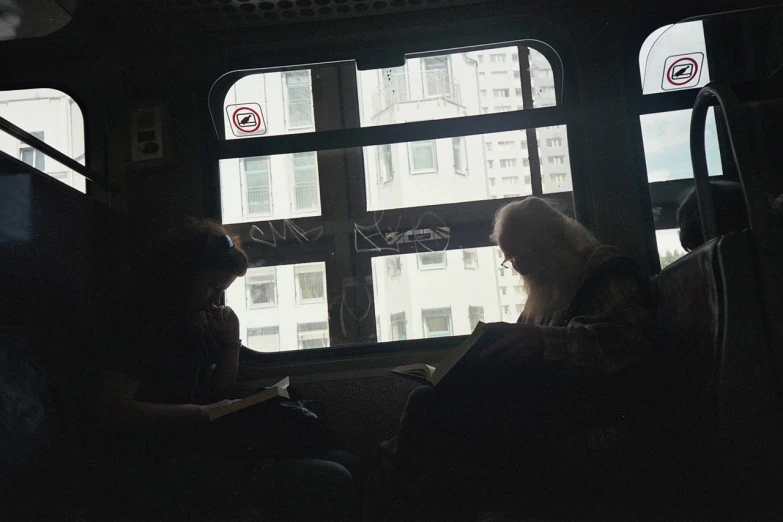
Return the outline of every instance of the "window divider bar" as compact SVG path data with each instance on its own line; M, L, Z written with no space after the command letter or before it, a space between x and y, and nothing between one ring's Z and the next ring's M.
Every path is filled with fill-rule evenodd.
M336 130L222 141L218 144L217 151L219 159L225 159L274 155L380 145L493 133L546 126L567 124L566 110L562 107L546 107L533 110L526 110L501 113L369 127Z
M28 145L83 176L92 182L102 184L98 176L85 166L81 164L27 132L0 116L0 130Z
M538 151L537 134L535 128L526 128L526 136L528 151L529 166L531 175L531 189L534 196L543 196L542 179L540 157ZM534 108L534 102L532 92L532 86L529 63L529 48L521 45L518 48L518 57L520 68L520 81L521 85L524 110L530 110Z

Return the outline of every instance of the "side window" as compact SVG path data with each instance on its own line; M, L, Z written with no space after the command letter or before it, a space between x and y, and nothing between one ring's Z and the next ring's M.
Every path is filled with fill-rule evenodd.
M572 204L567 112L546 109L562 101L562 69L556 53L539 42L522 42L408 55L402 67L358 70L352 61L229 73L215 83L211 108L217 130L219 166L221 216L223 224L243 238L253 267L244 279L245 294L231 286L225 296L256 343L261 351L284 351L470 334L478 321L515 321L526 296L516 273L500 267L503 255L488 240L496 208L508 201L530 195L550 195L568 211ZM241 129L245 119L264 121L264 132ZM498 113L516 111L515 119L499 118ZM472 117L484 133L470 134L473 127Z
M83 165L85 164L85 145L84 122L81 109L71 97L59 90L41 88L6 91L0 91L0 116L62 153ZM82 192L86 192L86 178L66 167L36 148L0 131L0 151L20 160L38 170Z
M660 264L665 267L685 253L679 242L675 213L681 199L693 184L685 181L693 178L689 143L691 110L678 108L677 91L695 91L710 82L708 49L702 21L696 20L663 27L653 32L643 43L639 56L639 66L643 95L657 94L658 98L653 111L639 114L647 173L656 224L656 235ZM723 176L723 163L715 111L710 109L706 121L705 145L710 176Z

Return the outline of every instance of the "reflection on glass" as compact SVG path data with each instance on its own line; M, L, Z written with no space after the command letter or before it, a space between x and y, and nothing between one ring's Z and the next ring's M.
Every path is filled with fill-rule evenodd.
M470 334L478 321L516 321L527 298L519 276L511 270L497 271L503 256L497 247L408 254L374 258L372 263L375 286L375 310L381 324L379 342Z
M81 164L85 165L85 146L83 114L71 97L60 91L52 89L25 89L23 90L0 91L0 116ZM0 132L0 150L19 160L84 193L86 192L86 179L43 153L4 132Z
M662 268L667 266L681 257L686 253L679 241L679 229L665 229L661 230L656 230L656 238L660 262Z
M655 182L689 178L693 178L689 141L691 110L687 109L640 116L644 149L648 175L648 182ZM714 111L711 107L707 116L705 131L705 144L709 174L713 176L722 175L722 166Z
M226 292L226 302L237 314L245 337L244 344L255 351L272 352L329 347L329 335L325 277L325 262L270 267L250 268L244 278L238 278Z

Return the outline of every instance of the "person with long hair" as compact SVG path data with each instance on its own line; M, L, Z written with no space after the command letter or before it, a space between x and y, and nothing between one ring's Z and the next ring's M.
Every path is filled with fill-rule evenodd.
M386 520L468 520L489 503L523 499L527 508L563 505L554 492L563 489L567 480L579 481L577 470L593 445L610 445L620 437L628 393L622 382L635 381L631 376L651 360L656 333L654 318L646 296L648 282L633 261L620 255L616 248L601 245L584 226L560 212L542 199L530 197L505 205L497 212L491 237L504 254L503 266L512 268L521 276L528 298L517 324L491 323L486 327L496 340L483 348L477 359L457 381L415 389L409 398L396 438L381 444L369 488L367 518ZM590 479L584 478L569 500L587 492Z

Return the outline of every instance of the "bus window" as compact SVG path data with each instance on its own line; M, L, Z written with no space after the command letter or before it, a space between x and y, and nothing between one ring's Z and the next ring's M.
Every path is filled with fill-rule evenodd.
M213 88L212 114L222 109L219 150L220 208L222 222L243 238L252 266L245 278L227 292L226 301L240 315L250 349L265 353L370 343L467 335L478 321L516 321L527 298L519 276L502 264L500 251L488 243L493 215L504 199L549 194L565 209L571 208L571 169L565 112L554 111L562 93L551 59L557 54L545 54L518 41L510 44L408 56L403 68L357 71L353 61L232 73L219 79ZM509 112L520 116L538 112L535 126L495 119L471 135L472 125L455 132L454 122L466 117L482 118ZM429 125L413 139L397 125Z
M649 183L679 179L693 178L689 140L691 109L650 114L640 116L645 157ZM714 111L711 107L707 118L705 142L709 172L710 176L719 176L723 174L722 164Z
M85 164L85 145L84 122L81 109L71 97L58 90L43 88L19 90L0 91L0 116L83 165ZM0 150L22 161L60 181L84 193L86 189L86 181L83 176L71 170L27 144L7 134L0 132Z
M681 199L689 187L687 183L679 182L693 178L690 150L690 127L691 109L683 108L683 103L682 95L695 96L699 89L711 81L703 20L695 19L662 27L652 33L644 42L640 50L638 64L642 85L642 97L654 94L658 96L639 114L643 143L643 149L656 226L656 236L661 267L666 266L683 254L677 235L675 213ZM705 144L710 176L724 176L724 167L715 110L710 109L706 122Z

